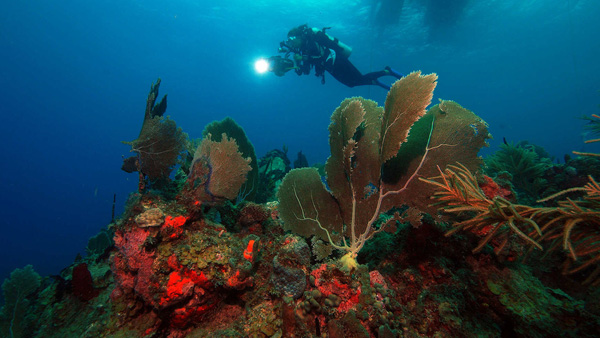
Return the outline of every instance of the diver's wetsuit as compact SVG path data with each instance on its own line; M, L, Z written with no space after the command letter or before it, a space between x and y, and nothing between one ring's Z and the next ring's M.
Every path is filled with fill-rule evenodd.
M301 48L297 51L302 57L300 61L297 61L297 67L296 72L298 75L309 74L312 65L315 69L315 75L322 78L322 83L324 83L324 72L327 71L337 80L341 83L349 87L368 85L376 85L389 90L389 86L379 81L380 77L388 75L398 78L403 76L389 68L385 70L363 74L349 61L348 57L351 51L347 50L341 47L338 40L327 35L323 30L319 31L314 31L307 27L301 37L303 41Z
M335 62L328 68L326 64L326 70L337 80L348 87L352 87L364 85L378 85L378 78L387 75L393 75L385 70L363 74L346 58L342 57L336 58Z

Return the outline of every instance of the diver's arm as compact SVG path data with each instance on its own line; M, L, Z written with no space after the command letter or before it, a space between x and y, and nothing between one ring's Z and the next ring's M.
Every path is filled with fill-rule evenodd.
M310 62L309 61L307 56L304 56L300 54L294 54L293 60L295 65L294 69L297 75L305 75L309 74L311 69L312 63Z

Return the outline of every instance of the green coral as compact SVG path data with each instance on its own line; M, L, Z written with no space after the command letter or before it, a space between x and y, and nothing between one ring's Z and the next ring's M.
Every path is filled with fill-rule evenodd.
M287 157L286 152L278 149L274 149L269 152L259 160L259 175L260 183L255 202L262 203L274 201L277 199L275 194L285 175L291 170L290 161Z
M114 233L108 229L103 229L97 234L89 239L88 244L86 248L86 253L91 256L92 255L101 255L105 253L107 249L114 245L113 238Z
M498 276L493 276L486 281L487 286L490 292L497 296L499 301L525 325L515 325L516 328L527 328L527 332L519 332L522 334L533 337L543 337L555 334L570 332L557 326L557 319L566 316L576 316L577 312L583 311L583 302L575 300L560 290L546 287L528 271L524 269L505 270Z
M27 315L29 304L26 298L40 287L41 283L41 276L35 271L31 265L27 265L22 269L16 269L11 273L10 277L3 282L2 287L5 300L5 304L2 310L2 314L8 323L8 333L4 331L3 336L8 337L26 337L30 335L33 328L33 324L26 315Z
M516 144L508 143L501 144L500 150L485 160L486 166L486 171L492 176L502 176L508 173L511 177L511 183L519 195L520 201L530 204L539 199L543 192L547 187L547 182L543 177L546 171L552 167L552 160L541 152L535 146L524 142Z
M401 249L404 245L405 237L411 225L402 224L395 233L383 232L375 235L371 241L367 242L359 254L357 259L361 262L365 262L374 271L380 262L394 254L396 252L401 252ZM402 231L402 235L398 234Z

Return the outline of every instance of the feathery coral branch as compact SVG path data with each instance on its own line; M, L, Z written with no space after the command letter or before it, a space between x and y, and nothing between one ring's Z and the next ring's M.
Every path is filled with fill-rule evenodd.
M446 233L447 237L461 230L466 230L485 235L473 251L478 252L494 238L499 238L504 244L513 233L526 242L540 249L541 245L531 237L531 233L542 234L538 224L531 218L534 210L527 206L513 204L501 197L489 199L478 186L476 177L464 166L460 163L456 165L449 165L444 171L440 171L440 176L429 179L420 178L422 181L439 187L432 197L436 201L434 205L441 206L443 211L457 215L469 214L470 218L455 224L453 229ZM505 246L501 244L500 251Z
M547 201L571 192L586 192L581 200L566 199L559 202L557 207L536 207L514 204L501 197L487 198L478 186L476 177L464 165L448 165L445 171L440 171L440 176L421 180L439 188L432 197L437 205L445 212L468 217L468 219L454 224L454 228L446 233L447 237L461 230L468 230L484 236L473 251L478 252L495 238L501 241L494 252L500 253L513 238L519 238L526 244L539 249L545 244L550 252L561 248L569 256L563 267L563 274L574 274L594 266L594 269L584 282L594 285L600 285L600 186L590 175L588 184L584 187L565 190L542 200Z

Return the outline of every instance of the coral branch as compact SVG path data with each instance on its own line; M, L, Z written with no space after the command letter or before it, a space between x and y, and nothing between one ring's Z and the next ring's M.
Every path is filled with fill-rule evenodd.
M495 251L498 255L509 241L520 239L527 245L543 250L542 243L551 251L561 248L569 257L563 268L564 274L575 274L595 265L591 276L586 279L587 283L599 285L600 253L600 186L590 175L589 182L585 187L569 189L553 195L542 201L547 201L575 191L586 193L581 200L566 199L559 202L557 207L535 207L513 204L501 197L487 198L478 186L476 177L465 167L459 164L450 166L437 177L421 180L436 187L437 191L432 197L435 201L434 205L440 206L443 211L457 215L468 216L467 220L455 223L453 229L447 232L447 237L461 230L469 230L483 237L473 252L479 252L496 237L499 242Z

